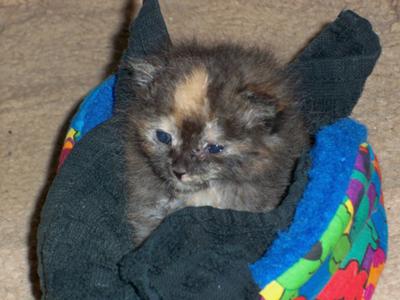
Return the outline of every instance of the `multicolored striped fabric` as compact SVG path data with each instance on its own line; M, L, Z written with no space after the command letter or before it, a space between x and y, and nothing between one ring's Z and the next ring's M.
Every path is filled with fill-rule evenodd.
M311 251L274 280L267 284L261 292L262 299L269 300L287 300L291 299L300 300L312 299L325 300L339 299L364 300L371 299L387 256L387 238L386 217L383 204L383 197L381 191L381 175L377 158L374 154L370 145L365 143L360 146L359 151L346 194L334 217L317 243L313 246Z

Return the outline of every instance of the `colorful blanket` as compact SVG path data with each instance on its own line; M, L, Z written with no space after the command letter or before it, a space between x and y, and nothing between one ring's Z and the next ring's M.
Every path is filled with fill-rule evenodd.
M313 299L325 300L340 299L371 299L387 256L387 233L386 220L381 189L381 176L378 161L369 144L363 143L359 148L355 163L347 189L342 201L325 230L309 252L274 278L269 280L260 293L267 300L278 300L294 299L298 300ZM254 273L262 272L268 278L267 268L269 263L274 264L269 252L262 265L265 269ZM279 244L289 237L285 237L281 240L278 238L273 247L284 248ZM314 221L319 223L318 217L319 213L316 212ZM259 262L254 264L254 270L258 267ZM263 282L259 273L258 280ZM296 226L295 220L292 226ZM292 241L296 241L295 236Z

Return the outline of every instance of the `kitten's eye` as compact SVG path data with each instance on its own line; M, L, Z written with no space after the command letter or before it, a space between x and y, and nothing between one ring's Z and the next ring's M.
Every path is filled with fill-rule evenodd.
M165 144L170 145L172 140L172 138L170 134L161 130L157 130L156 133L157 139L161 142Z
M222 152L224 148L224 146L223 145L215 144L208 144L207 147L207 151L212 154L216 154Z

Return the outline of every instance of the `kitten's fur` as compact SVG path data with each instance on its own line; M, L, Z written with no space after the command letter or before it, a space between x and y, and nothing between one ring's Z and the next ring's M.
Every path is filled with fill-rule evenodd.
M271 210L278 205L288 185L295 162L308 143L308 137L300 114L297 110L293 79L280 67L270 53L253 48L248 49L230 44L211 46L200 46L196 42L171 48L162 54L141 59L125 58L121 65L119 80L116 92L117 97L129 98L129 107L126 113L127 120L124 132L129 192L129 218L134 228L135 243L141 243L166 215L184 206L201 206L208 205L221 208L259 212ZM171 146L157 140L156 131L160 129L172 135ZM224 145L223 151L215 154L207 152L206 143Z

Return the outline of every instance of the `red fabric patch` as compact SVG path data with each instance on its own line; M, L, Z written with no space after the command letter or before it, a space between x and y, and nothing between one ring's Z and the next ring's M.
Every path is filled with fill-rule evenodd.
M351 261L345 269L341 269L336 272L331 279L327 285L317 297L316 299L321 300L331 300L335 299L354 300L362 300L363 295L364 291L364 287L368 278L367 272L363 270L359 271L359 264L355 261Z

